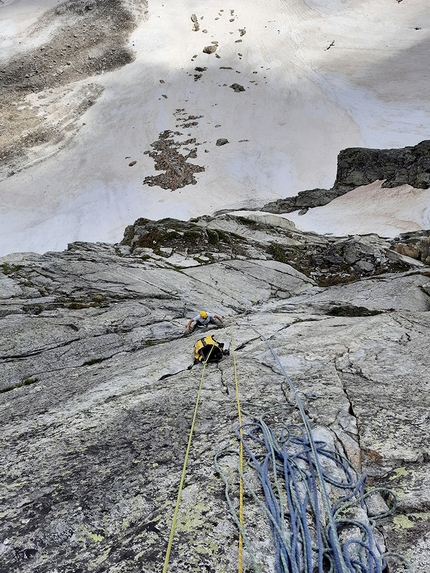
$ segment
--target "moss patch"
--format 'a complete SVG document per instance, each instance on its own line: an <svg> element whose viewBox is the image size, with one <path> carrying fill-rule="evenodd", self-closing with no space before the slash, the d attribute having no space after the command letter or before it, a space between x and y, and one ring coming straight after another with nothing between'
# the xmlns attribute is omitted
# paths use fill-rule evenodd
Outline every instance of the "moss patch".
<svg viewBox="0 0 430 573"><path fill-rule="evenodd" d="M365 307L360 306L348 305L339 305L331 308L327 313L332 316L355 317L361 317L378 315L382 313L382 311L369 309Z"/></svg>
<svg viewBox="0 0 430 573"><path fill-rule="evenodd" d="M36 377L34 378L30 378L26 379L19 383L15 385L4 388L0 390L0 393L4 393L15 389L20 387L27 386L37 383L40 380Z"/></svg>
<svg viewBox="0 0 430 573"><path fill-rule="evenodd" d="M4 275L10 275L18 271L21 267L18 265L9 265L8 263L4 263L0 265L0 266Z"/></svg>

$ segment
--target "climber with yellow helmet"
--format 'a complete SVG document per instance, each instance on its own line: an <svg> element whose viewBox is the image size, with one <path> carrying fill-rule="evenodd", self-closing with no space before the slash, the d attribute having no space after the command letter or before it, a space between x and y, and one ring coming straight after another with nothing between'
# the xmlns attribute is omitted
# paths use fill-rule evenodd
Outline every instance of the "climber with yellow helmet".
<svg viewBox="0 0 430 573"><path fill-rule="evenodd" d="M190 334L198 327L208 326L209 324L213 324L219 327L224 326L222 318L218 315L202 310L200 313L189 321L186 329L185 334Z"/></svg>

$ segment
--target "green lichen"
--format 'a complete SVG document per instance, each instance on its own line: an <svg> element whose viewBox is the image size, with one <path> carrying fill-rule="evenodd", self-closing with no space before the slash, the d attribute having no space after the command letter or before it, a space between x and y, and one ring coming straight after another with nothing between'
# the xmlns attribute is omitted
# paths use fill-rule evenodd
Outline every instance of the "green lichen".
<svg viewBox="0 0 430 573"><path fill-rule="evenodd" d="M392 476L388 479L392 480L396 479L400 477L408 477L408 475L412 473L409 469L408 471L405 467L399 467L394 470L394 474L396 474Z"/></svg>
<svg viewBox="0 0 430 573"><path fill-rule="evenodd" d="M184 513L178 518L177 527L177 532L186 532L190 533L203 527L207 522L207 521L203 513L207 513L211 508L202 502L197 502L193 507L189 507L186 513Z"/></svg>
<svg viewBox="0 0 430 573"><path fill-rule="evenodd" d="M195 549L196 553L203 555L210 555L218 551L218 547L215 543L210 543L209 545L205 547L199 546L195 547Z"/></svg>
<svg viewBox="0 0 430 573"><path fill-rule="evenodd" d="M96 534L94 534L90 532L89 535L92 540L96 542L99 542L103 540L104 538L104 536Z"/></svg>
<svg viewBox="0 0 430 573"><path fill-rule="evenodd" d="M414 523L405 515L396 515L393 520L396 528L397 529L409 529L414 527Z"/></svg>
<svg viewBox="0 0 430 573"><path fill-rule="evenodd" d="M410 514L414 519L424 521L430 521L430 512L424 512L422 513L414 513Z"/></svg>
<svg viewBox="0 0 430 573"><path fill-rule="evenodd" d="M90 571L96 570L102 563L106 561L107 557L108 558L112 548L108 547L102 554L96 558L89 564L88 569Z"/></svg>

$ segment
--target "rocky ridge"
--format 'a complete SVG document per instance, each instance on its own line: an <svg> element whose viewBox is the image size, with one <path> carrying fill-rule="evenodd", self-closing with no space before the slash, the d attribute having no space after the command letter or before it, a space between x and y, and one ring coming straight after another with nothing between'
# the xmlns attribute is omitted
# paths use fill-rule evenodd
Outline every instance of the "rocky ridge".
<svg viewBox="0 0 430 573"><path fill-rule="evenodd" d="M391 241L376 236L329 237L299 232L289 221L270 215L247 218L223 215L182 222L169 219L155 223L141 218L128 228L119 245L74 243L64 253L14 254L0 259L0 331L2 450L2 534L0 542L0 571L41 573L90 571L129 572L161 570L201 371L200 365L191 368L193 343L201 336L182 337L186 321L203 307L224 315L227 327L213 334L235 351L245 422L263 415L270 424L300 422L294 400L266 344L256 332L268 338L296 386L316 436L322 436L368 476L369 485L393 487L398 499L396 514L378 523L378 538L387 549L402 552L418 573L430 570L429 505L430 488L428 338L430 330L430 269L428 263L429 232L409 233ZM222 447L235 448L236 410L232 356L207 368L169 571L233 571L237 565L237 533L223 496L224 486L213 465L213 457ZM269 529L257 505L246 499L245 524L253 536L255 553L264 571L275 571ZM404 571L403 567L390 562L389 573ZM235 476L235 463L227 460L228 471ZM247 556L244 567L251 571Z"/></svg>
<svg viewBox="0 0 430 573"><path fill-rule="evenodd" d="M295 196L271 202L263 206L261 210L273 213L288 213L299 209L306 213L307 209L328 204L334 199L347 193L357 187L367 185L379 180L383 181L382 188L391 188L407 184L418 189L428 189L430 185L430 140L425 140L414 146L396 149L347 148L339 152L338 158L336 179L332 188L327 190L319 188L300 192Z"/></svg>

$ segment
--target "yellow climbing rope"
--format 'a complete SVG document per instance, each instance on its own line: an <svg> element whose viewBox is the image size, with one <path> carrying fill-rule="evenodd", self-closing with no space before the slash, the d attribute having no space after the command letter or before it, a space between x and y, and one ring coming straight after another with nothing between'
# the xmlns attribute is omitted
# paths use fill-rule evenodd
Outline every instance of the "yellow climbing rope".
<svg viewBox="0 0 430 573"><path fill-rule="evenodd" d="M239 494L239 522L241 527L243 528L244 519L243 516L243 508L244 486L242 477L243 473L243 441L240 442L239 459L240 475ZM239 389L239 382L237 373L236 358L234 346L234 336L232 332L231 337L232 342L231 342L233 361L237 407L240 432L241 437L242 435L242 420ZM242 573L243 567L243 537L241 532L239 532L238 562L238 573Z"/></svg>
<svg viewBox="0 0 430 573"><path fill-rule="evenodd" d="M211 355L212 348L206 360L203 364L203 368L196 400L194 410L183 466L177 497L176 504L172 520L170 534L163 567L162 573L167 573L173 541L176 530L179 508L186 474L187 464L193 436L200 398L201 392L203 385L206 367ZM242 420L239 390L239 382L237 372L236 359L234 347L234 338L232 334L232 348L236 397L239 426L242 427ZM239 522L243 528L243 508L244 486L242 478L240 476L239 495ZM242 573L243 569L243 536L239 532L238 563L238 573ZM239 456L240 471L243 475L243 445L241 441ZM240 432L242 436L242 430Z"/></svg>
<svg viewBox="0 0 430 573"><path fill-rule="evenodd" d="M203 368L199 387L196 400L192 422L185 456L183 466L181 478L178 491L176 504L172 521L171 529L163 569L163 573L167 573L174 535L176 530L177 518L182 494L183 486L185 479L188 460L190 450L194 431L200 397L204 379L206 367L212 352L212 347L206 360L203 364Z"/></svg>

